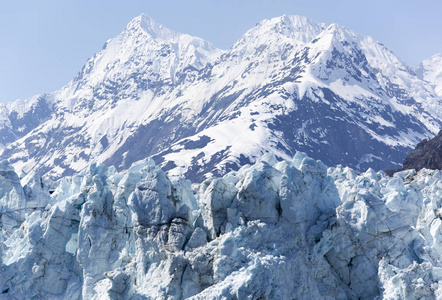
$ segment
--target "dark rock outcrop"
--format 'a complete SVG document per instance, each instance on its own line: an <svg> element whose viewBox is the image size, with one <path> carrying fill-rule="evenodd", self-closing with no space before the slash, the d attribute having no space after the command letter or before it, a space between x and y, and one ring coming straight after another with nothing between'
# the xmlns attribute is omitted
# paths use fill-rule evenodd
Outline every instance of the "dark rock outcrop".
<svg viewBox="0 0 442 300"><path fill-rule="evenodd" d="M386 171L390 176L396 172L405 170L410 169L414 169L417 171L424 168L429 169L442 169L442 129L434 138L429 140L425 139L418 144L411 154L407 156L405 160L401 169L394 171Z"/></svg>

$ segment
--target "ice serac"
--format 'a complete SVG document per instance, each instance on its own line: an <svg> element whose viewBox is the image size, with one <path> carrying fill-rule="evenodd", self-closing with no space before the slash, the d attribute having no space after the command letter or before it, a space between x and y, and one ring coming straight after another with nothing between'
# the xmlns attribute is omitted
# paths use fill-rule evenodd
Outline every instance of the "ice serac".
<svg viewBox="0 0 442 300"><path fill-rule="evenodd" d="M0 174L1 178L0 195L1 226L3 235L7 235L12 229L18 227L24 219L27 207L25 195L21 186L19 178L8 161L4 160L0 162Z"/></svg>
<svg viewBox="0 0 442 300"><path fill-rule="evenodd" d="M439 170L403 171L390 177L370 169L359 175L351 168L339 166L327 170L323 163L299 152L290 160L277 161L273 155L265 155L255 165L247 165L222 177L206 180L193 190L187 180L173 181L150 159L138 162L122 173L100 164L92 164L80 174L61 180L52 194L31 180L23 190L22 199L31 194L34 202L40 199L46 208L25 214L16 226L2 226L0 245L0 293L9 299L37 298L46 299L240 299L344 299L437 298L441 293L441 223L439 213L441 207L442 175ZM0 178L0 187L13 186L17 192L21 186L10 166L3 162L2 170L10 173ZM1 188L3 195L12 189Z"/></svg>
<svg viewBox="0 0 442 300"><path fill-rule="evenodd" d="M195 182L201 182L212 176L220 177L246 164L255 162L266 153L273 153L278 160L289 159L300 150L330 166L341 163L362 171L369 167L376 169L398 169L408 152L421 140L437 133L441 129L442 101L429 82L419 79L413 71L382 44L336 24L327 25L299 16L283 16L260 22L246 33L228 50L219 50L204 40L170 30L143 14L130 22L119 36L107 41L103 49L88 61L77 77L60 90L49 95L51 112L47 118L28 127L34 129L19 136L11 130L9 113L0 108L0 120L4 120L7 145L0 157L9 159L13 165L27 174L47 174L56 179L85 169L89 163L98 162L116 166L118 171L126 170L136 161L151 157L173 178L183 176Z"/></svg>

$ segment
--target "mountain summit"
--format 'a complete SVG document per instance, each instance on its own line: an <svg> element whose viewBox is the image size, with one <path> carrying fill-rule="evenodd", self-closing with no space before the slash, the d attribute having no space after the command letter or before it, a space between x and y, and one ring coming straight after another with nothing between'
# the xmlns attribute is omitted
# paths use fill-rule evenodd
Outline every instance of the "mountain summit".
<svg viewBox="0 0 442 300"><path fill-rule="evenodd" d="M156 22L152 18L144 13L133 19L127 26L125 30L131 32L135 32L141 29L142 30L149 35L154 39L170 40L174 40L182 34L175 32Z"/></svg>
<svg viewBox="0 0 442 300"><path fill-rule="evenodd" d="M140 15L129 23L123 32L106 43L102 50L89 60L77 76L59 91L24 101L25 105L12 104L0 109L0 126L8 138L0 141L6 147L1 155L26 173L46 174L58 178L81 170L94 160L126 170L134 162L150 156L172 176L185 176L196 181L237 169L242 165L253 162L267 152L274 153L278 159L288 159L300 150L328 165L345 164L356 168L397 169L409 151L421 140L437 134L442 124L442 101L430 83L417 77L415 73L382 44L336 24L328 25L297 16L283 16L261 22L247 32L228 50L220 50L200 38L174 32L155 22L147 15Z"/></svg>

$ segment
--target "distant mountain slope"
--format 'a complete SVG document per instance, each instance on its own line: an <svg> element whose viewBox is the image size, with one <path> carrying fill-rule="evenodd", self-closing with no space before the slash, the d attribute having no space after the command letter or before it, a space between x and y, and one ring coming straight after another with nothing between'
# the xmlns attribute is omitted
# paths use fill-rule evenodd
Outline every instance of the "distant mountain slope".
<svg viewBox="0 0 442 300"><path fill-rule="evenodd" d="M104 48L87 62L84 68L68 85L50 95L51 110L47 121L34 124L33 130L9 143L0 158L8 158L16 168L29 172L44 173L57 178L81 170L90 162L99 161L125 170L135 161L151 156L172 176L183 175L198 182L210 175L220 175L254 161L267 152L273 152L279 159L288 158L299 150L329 165L344 164L357 168L397 169L408 152L421 140L432 136L440 130L442 122L442 101L429 83L418 78L415 73L382 44L335 24L328 26L300 16L285 16L263 21L247 32L227 52L217 49L204 40L171 31L144 15L133 19L120 35L106 42Z"/></svg>
<svg viewBox="0 0 442 300"><path fill-rule="evenodd" d="M434 86L434 88L437 94L442 97L442 53L438 53L430 58L425 60L420 64L416 70L417 75L422 79L427 81Z"/></svg>
<svg viewBox="0 0 442 300"><path fill-rule="evenodd" d="M48 120L53 112L53 97L48 94L40 94L25 100L18 100L14 102L6 104L0 104L0 151L6 145L11 143L24 136L41 124Z"/></svg>

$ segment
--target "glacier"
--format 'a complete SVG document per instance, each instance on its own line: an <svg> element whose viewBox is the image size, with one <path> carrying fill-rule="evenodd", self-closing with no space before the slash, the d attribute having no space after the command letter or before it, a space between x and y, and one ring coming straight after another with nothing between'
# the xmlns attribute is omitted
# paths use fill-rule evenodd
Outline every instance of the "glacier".
<svg viewBox="0 0 442 300"><path fill-rule="evenodd" d="M389 178L384 172L370 169L362 173L340 165L330 168L298 151L292 159L279 161L273 154L263 155L254 165L246 165L221 177L213 177L195 185L182 178L171 179L151 158L136 162L126 171L118 172L116 168L94 163L78 174L54 182L47 178L25 176L21 180L8 161L0 162L0 299L436 299L442 297L442 174L441 170L402 171Z"/></svg>

